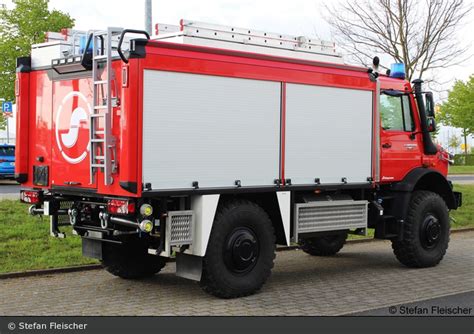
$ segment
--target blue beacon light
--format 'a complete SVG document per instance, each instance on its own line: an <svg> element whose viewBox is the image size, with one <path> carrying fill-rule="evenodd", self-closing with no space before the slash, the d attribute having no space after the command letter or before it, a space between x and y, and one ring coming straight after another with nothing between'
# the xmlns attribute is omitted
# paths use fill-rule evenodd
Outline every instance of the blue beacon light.
<svg viewBox="0 0 474 334"><path fill-rule="evenodd" d="M390 77L395 78L402 79L406 79L405 66L403 63L395 63L391 65L391 70Z"/></svg>

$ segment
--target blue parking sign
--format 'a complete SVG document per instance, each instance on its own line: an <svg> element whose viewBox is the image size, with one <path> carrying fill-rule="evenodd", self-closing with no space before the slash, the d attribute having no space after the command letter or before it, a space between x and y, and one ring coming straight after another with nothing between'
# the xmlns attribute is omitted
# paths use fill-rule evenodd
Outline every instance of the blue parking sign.
<svg viewBox="0 0 474 334"><path fill-rule="evenodd" d="M13 103L11 102L3 102L2 105L2 109L3 113L12 113L13 111Z"/></svg>

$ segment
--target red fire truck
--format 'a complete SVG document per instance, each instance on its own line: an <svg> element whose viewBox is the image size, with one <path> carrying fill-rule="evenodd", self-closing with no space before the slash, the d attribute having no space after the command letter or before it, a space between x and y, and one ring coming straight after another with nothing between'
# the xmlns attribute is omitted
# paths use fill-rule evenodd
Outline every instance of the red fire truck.
<svg viewBox="0 0 474 334"><path fill-rule="evenodd" d="M16 178L22 185L21 200L31 204L30 214L49 216L52 237L65 237L59 228L66 223L72 225L74 233L82 238L83 255L100 259L107 271L122 278L135 279L158 273L170 258L176 258L176 275L199 281L206 292L225 298L244 296L257 292L269 276L274 262L276 245L299 244L303 251L313 256L331 256L342 248L349 233L365 234L368 228L375 229L375 238L391 240L396 258L405 266L421 268L438 265L447 251L450 231L449 211L461 206L461 197L446 178L450 156L433 142L429 133L435 131L433 94L423 91L421 79L409 84L396 66L391 73L379 73L377 58L372 69L346 65L331 43L312 39L182 20L180 26L157 25L157 35L151 39L147 32L115 28L85 33L69 31L49 35L49 42L33 46L31 56L18 58L16 90L17 110Z"/></svg>

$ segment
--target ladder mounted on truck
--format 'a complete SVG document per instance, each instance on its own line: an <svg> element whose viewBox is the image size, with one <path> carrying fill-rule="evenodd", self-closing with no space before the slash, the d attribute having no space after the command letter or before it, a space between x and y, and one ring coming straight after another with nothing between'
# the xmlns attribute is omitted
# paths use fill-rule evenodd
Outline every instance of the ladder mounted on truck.
<svg viewBox="0 0 474 334"><path fill-rule="evenodd" d="M90 128L89 133L90 165L90 184L95 184L98 169L104 173L104 185L111 185L113 181L112 174L117 171L116 158L116 141L112 134L112 121L113 109L119 105L118 97L113 97L112 83L115 83L115 95L118 89L115 74L112 65L112 61L120 57L125 63L129 62L122 50L130 47L131 38L125 36L129 34L139 34L144 35L149 39L148 33L140 30L117 28L110 28L106 30L90 31L81 35L75 34L70 38L66 35L64 41L59 42L60 49L53 49L49 52L59 51L61 57L53 59L51 63L52 67L58 74L75 73L86 71L91 71L93 95L92 110L89 119ZM87 39L85 45L78 47L75 41L79 38ZM37 53L37 58L43 58L49 54ZM48 51L46 43L43 51ZM51 43L51 47L56 45Z"/></svg>
<svg viewBox="0 0 474 334"><path fill-rule="evenodd" d="M113 181L112 173L116 171L116 143L114 138L111 133L113 108L117 106L117 99L112 97L112 81L116 79L112 66L114 37L120 37L122 33L123 29L119 28L109 28L105 31L95 31L91 33L92 37L92 64L93 98L92 113L90 117L90 182L94 183L97 170L102 170L104 177L104 185L111 185Z"/></svg>
<svg viewBox="0 0 474 334"><path fill-rule="evenodd" d="M334 42L320 40L316 38L301 36L295 36L235 27L192 21L182 19L179 25L174 25L158 23L155 27L156 29L153 39L180 43L227 49L293 58L336 63L343 63L342 56L336 51Z"/></svg>

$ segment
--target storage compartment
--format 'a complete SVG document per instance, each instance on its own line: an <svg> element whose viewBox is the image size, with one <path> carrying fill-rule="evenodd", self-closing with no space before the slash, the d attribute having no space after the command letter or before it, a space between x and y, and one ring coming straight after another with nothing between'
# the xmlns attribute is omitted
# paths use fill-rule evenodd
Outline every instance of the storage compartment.
<svg viewBox="0 0 474 334"><path fill-rule="evenodd" d="M73 47L71 43L64 41L53 41L55 42L50 42L32 45L31 56L31 64L33 69L38 69L50 67L53 59L63 58L67 56L71 56L73 53Z"/></svg>
<svg viewBox="0 0 474 334"><path fill-rule="evenodd" d="M280 138L281 83L275 82L169 72L145 70L144 76L143 129L143 182L151 184L153 190L205 188L235 188L237 182L243 187L254 186L273 186L275 179L279 179Z"/></svg>
<svg viewBox="0 0 474 334"><path fill-rule="evenodd" d="M372 175L371 170L372 163L373 97L372 91L359 90L296 84L288 84L286 91L286 144L285 179L291 179L293 185L306 185L315 184L316 178L322 184L367 183L368 179Z"/></svg>

